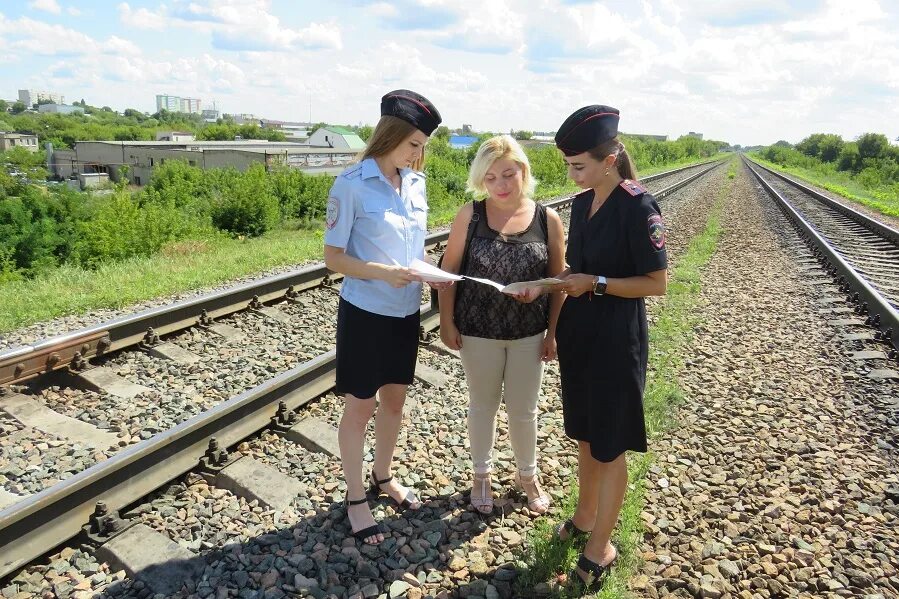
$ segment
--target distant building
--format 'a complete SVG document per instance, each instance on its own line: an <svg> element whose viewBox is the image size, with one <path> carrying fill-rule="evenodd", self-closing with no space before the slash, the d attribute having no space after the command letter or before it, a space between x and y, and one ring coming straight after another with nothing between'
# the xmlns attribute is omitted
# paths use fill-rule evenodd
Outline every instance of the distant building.
<svg viewBox="0 0 899 599"><path fill-rule="evenodd" d="M366 144L356 133L344 127L334 126L318 128L309 138L307 144L311 147L321 147L345 150L361 150L365 148Z"/></svg>
<svg viewBox="0 0 899 599"><path fill-rule="evenodd" d="M461 132L463 136L464 135L470 134L472 131L472 126L469 124L464 124L463 123Z"/></svg>
<svg viewBox="0 0 899 599"><path fill-rule="evenodd" d="M201 113L202 117L205 122L216 122L220 117L220 111L213 109L204 109Z"/></svg>
<svg viewBox="0 0 899 599"><path fill-rule="evenodd" d="M197 114L201 114L200 99L196 98L181 98L180 103L180 110L182 113Z"/></svg>
<svg viewBox="0 0 899 599"><path fill-rule="evenodd" d="M38 112L43 113L74 114L78 113L80 114L84 114L84 108L81 106L77 106L62 104L42 104L38 106Z"/></svg>
<svg viewBox="0 0 899 599"><path fill-rule="evenodd" d="M185 142L195 141L195 136L192 132L169 131L160 131L156 133L156 141Z"/></svg>
<svg viewBox="0 0 899 599"><path fill-rule="evenodd" d="M197 98L186 98L178 96L173 96L165 94L156 95L156 105L157 111L164 110L171 112L179 112L195 114L201 114L200 104L201 100Z"/></svg>
<svg viewBox="0 0 899 599"><path fill-rule="evenodd" d="M469 147L477 142L478 138L474 136L469 136L453 135L449 137L449 145L454 148L460 149L464 149Z"/></svg>
<svg viewBox="0 0 899 599"><path fill-rule="evenodd" d="M0 151L6 151L16 147L22 147L31 152L38 152L38 136L26 133L4 132L0 131Z"/></svg>
<svg viewBox="0 0 899 599"><path fill-rule="evenodd" d="M258 122L260 119L251 113L239 113L237 114L226 114L225 116L229 117L233 120L235 124L239 124L254 123Z"/></svg>
<svg viewBox="0 0 899 599"><path fill-rule="evenodd" d="M29 108L41 101L49 101L56 104L64 104L64 96L56 93L36 90L20 89L18 92L18 99L25 104L25 106Z"/></svg>
<svg viewBox="0 0 899 599"><path fill-rule="evenodd" d="M358 150L352 149L313 148L293 142L271 142L264 140L232 141L78 141L72 150L54 150L49 161L53 176L69 180L88 173L105 173L114 181L120 181L120 166L129 166L129 180L136 185L146 185L151 180L155 168L170 160L179 160L199 168L234 168L243 172L255 164L262 164L267 170L282 167L294 168L308 174L337 175L357 158Z"/></svg>
<svg viewBox="0 0 899 599"><path fill-rule="evenodd" d="M307 141L309 137L309 132L310 124L303 122L292 122L267 119L260 119L259 123L260 127L278 130L284 134L287 140L303 143Z"/></svg>
<svg viewBox="0 0 899 599"><path fill-rule="evenodd" d="M181 98L177 96L171 96L163 94L161 95L156 95L156 105L157 111L166 110L170 112L180 112Z"/></svg>
<svg viewBox="0 0 899 599"><path fill-rule="evenodd" d="M703 134L702 133L690 131L686 136L696 138L700 140L704 139L703 138Z"/></svg>

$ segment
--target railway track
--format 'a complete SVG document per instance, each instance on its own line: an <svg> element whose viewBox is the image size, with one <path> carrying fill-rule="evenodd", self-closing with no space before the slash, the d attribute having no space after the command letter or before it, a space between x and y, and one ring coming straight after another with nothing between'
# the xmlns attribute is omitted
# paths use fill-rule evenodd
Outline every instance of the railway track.
<svg viewBox="0 0 899 599"><path fill-rule="evenodd" d="M899 232L782 174L767 168L743 156L743 160L759 182L790 220L816 259L837 282L841 291L846 293L860 324L868 324L876 329L875 337L891 346L890 357L896 358L899 353L899 252Z"/></svg>
<svg viewBox="0 0 899 599"><path fill-rule="evenodd" d="M96 453L106 443L103 459L25 497L14 497L0 513L0 579L81 532L86 523L93 522L93 539L103 541L120 532L108 517L95 518L99 501L111 512L127 506L203 463L208 474L219 472L227 460L219 448L230 447L269 426L284 431L297 425L295 410L334 387L334 352L323 339L333 340L333 333L324 326L311 325L308 331L315 351L295 366L257 360L261 382L235 392L225 384L199 414L182 413L180 421L159 431L143 430L126 441L111 439L108 431L79 431L79 424L97 429L85 419L95 421L110 408L102 405L86 416L76 404L68 416L50 417L48 429L58 438L85 436L84 444ZM27 414L37 402L12 390L23 382L40 389L49 380L106 390L98 396L115 397L114 388L126 405L142 392L127 381L117 380L107 367L92 368L89 360L108 365L138 346L149 371L161 369L153 364L180 364L171 378L190 376L198 354L178 352L184 335L200 350L210 337L225 339L244 335L237 345L248 343L247 336L257 329L288 323L294 328L311 312L336 304L335 284L340 282L321 265L314 266L119 319L0 353L0 383L7 389L0 399L0 412ZM668 185L653 192L660 200L698 179L721 163L706 163L647 177L643 181L657 188L662 180ZM220 378L196 377L196 386L217 384L222 380L243 376L225 361L219 364ZM438 316L432 305L422 305L422 335L437 328ZM442 231L427 237L427 249L440 251L449 233ZM243 325L223 325L221 320L238 312L250 319ZM178 333L179 344L163 343L161 337ZM571 198L550 201L552 207L565 208ZM90 436L99 432L101 440L91 446ZM299 343L298 337L290 337L288 346ZM274 353L284 353L283 347L274 347Z"/></svg>

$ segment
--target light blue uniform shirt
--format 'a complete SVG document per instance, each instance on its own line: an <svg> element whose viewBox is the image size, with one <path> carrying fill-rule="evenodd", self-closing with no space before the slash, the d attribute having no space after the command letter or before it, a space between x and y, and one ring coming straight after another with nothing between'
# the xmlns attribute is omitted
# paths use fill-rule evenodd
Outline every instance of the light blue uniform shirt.
<svg viewBox="0 0 899 599"><path fill-rule="evenodd" d="M427 226L427 209L424 174L406 168L400 171L402 181L399 195L383 174L373 158L368 158L349 168L336 178L329 194L327 210L327 226L324 239L326 245L343 248L347 254L364 261L392 265L409 266L413 259L424 257L424 242ZM421 302L421 283L412 283L402 288L395 288L380 280L362 279L346 276L342 285L341 297L361 309L385 316L404 317L419 311Z"/></svg>

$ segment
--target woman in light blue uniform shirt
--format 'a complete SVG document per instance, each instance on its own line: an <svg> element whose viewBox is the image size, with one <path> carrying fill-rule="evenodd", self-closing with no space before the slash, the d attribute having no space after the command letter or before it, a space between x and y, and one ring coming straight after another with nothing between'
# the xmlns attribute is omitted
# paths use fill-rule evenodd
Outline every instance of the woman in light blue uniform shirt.
<svg viewBox="0 0 899 599"><path fill-rule="evenodd" d="M338 436L345 479L347 516L354 536L366 543L377 544L385 539L367 504L362 471L363 446L367 424L375 412L375 455L370 484L376 497L383 492L404 508L419 509L422 501L391 477L391 466L408 385L412 383L418 347L421 282L407 267L413 259L424 259L427 207L424 175L421 171L427 139L442 120L438 111L425 97L408 90L396 90L381 98L381 116L359 164L350 167L337 177L328 197L324 254L327 268L345 275L338 312L336 392L345 396L345 405Z"/></svg>

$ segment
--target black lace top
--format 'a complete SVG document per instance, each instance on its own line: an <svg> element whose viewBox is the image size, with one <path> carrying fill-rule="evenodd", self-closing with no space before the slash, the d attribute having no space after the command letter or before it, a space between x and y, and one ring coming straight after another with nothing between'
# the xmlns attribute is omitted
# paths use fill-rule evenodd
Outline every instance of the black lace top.
<svg viewBox="0 0 899 599"><path fill-rule="evenodd" d="M537 203L532 221L526 230L518 234L504 235L489 228L484 201L473 203L479 217L471 239L467 265L461 274L481 278L486 278L505 285L515 282L534 280L548 276L547 220L545 206ZM535 335L548 327L549 296L545 294L530 304L522 303L490 286L471 281L462 281L457 289L454 308L454 321L461 334L491 339L512 340Z"/></svg>

